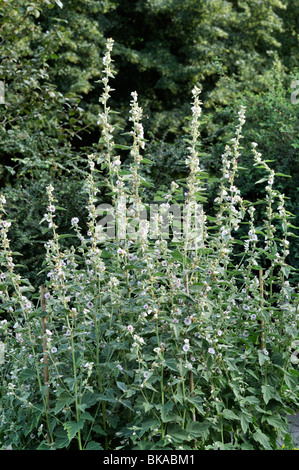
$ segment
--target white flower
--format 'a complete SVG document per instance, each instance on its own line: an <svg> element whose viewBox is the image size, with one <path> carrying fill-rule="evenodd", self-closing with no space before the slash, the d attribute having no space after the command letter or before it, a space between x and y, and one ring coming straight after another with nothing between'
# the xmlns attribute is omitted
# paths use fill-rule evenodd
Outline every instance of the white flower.
<svg viewBox="0 0 299 470"><path fill-rule="evenodd" d="M188 317L184 319L184 323L187 325L189 325L193 322L192 321L190 317Z"/></svg>
<svg viewBox="0 0 299 470"><path fill-rule="evenodd" d="M209 348L208 351L210 354L215 354L215 352L214 348Z"/></svg>
<svg viewBox="0 0 299 470"><path fill-rule="evenodd" d="M127 327L128 331L132 332L133 330L133 326L132 325L128 325Z"/></svg>
<svg viewBox="0 0 299 470"><path fill-rule="evenodd" d="M265 347L262 351L266 356L269 354L269 353Z"/></svg>
<svg viewBox="0 0 299 470"><path fill-rule="evenodd" d="M183 348L183 351L187 352L188 351L190 347L188 343L186 343L184 344L182 350Z"/></svg>
<svg viewBox="0 0 299 470"><path fill-rule="evenodd" d="M57 348L56 347L52 347L51 349L51 353L54 354L57 352Z"/></svg>
<svg viewBox="0 0 299 470"><path fill-rule="evenodd" d="M79 221L80 220L76 217L75 217L71 219L71 224L73 225L77 225Z"/></svg>
<svg viewBox="0 0 299 470"><path fill-rule="evenodd" d="M92 369L94 363L92 362L85 362L87 363L83 366L86 368L90 370Z"/></svg>

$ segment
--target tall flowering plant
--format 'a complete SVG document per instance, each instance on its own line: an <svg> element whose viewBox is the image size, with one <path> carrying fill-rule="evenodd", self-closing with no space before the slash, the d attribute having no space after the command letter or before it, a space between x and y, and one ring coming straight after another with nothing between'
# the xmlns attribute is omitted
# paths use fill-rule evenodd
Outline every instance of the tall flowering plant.
<svg viewBox="0 0 299 470"><path fill-rule="evenodd" d="M55 221L60 197L51 185L47 188L48 204L42 223L49 238L45 245L44 282L40 292L35 292L27 281L18 274L17 255L10 249L9 232L13 227L7 216L5 196L0 196L1 271L0 276L1 313L0 338L5 347L1 368L0 403L0 441L3 448L10 446L15 449L112 449L238 449L242 450L277 449L279 440L289 441L286 415L298 407L298 372L292 348L298 338L298 294L291 282L292 268L288 263L288 239L291 234L291 215L285 209L285 197L274 188L275 174L253 143L253 166L265 172L265 200L256 202L265 206L263 226L255 226L255 204L243 199L238 184L242 131L246 119L244 107L240 109L235 137L227 146L222 158L223 165L214 217L207 217L204 209L206 176L200 165L199 152L201 106L199 87L194 87L192 94L189 147L186 162L190 174L181 189L179 181L172 183L163 203L150 214L142 190L145 182L140 173L146 147L137 92L132 93L129 116L133 129L129 132L130 172L123 170L115 139L108 102L111 90L113 40L108 40L104 58L102 112L98 118L102 133L98 153L89 154L87 161L89 174L85 185L88 196L86 221L74 216L70 222L72 234L61 234ZM111 204L102 207L98 173L104 176ZM77 236L77 246L67 250L62 245L65 236ZM110 228L104 226L102 209L108 213ZM173 221L172 239L164 223ZM241 224L249 228L244 238L239 231ZM183 204L178 197L183 188L185 196ZM183 229L177 230L181 213Z"/></svg>

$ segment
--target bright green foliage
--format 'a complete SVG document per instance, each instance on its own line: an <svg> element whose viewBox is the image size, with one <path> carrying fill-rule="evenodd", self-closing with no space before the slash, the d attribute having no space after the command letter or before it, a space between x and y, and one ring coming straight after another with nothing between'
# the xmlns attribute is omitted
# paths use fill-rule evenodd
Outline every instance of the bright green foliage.
<svg viewBox="0 0 299 470"><path fill-rule="evenodd" d="M47 34L43 32L38 22L41 11L48 8L43 1L38 1L25 3L19 0L1 1L0 14L2 27L1 32L2 41L1 45L2 57L0 73L5 86L5 104L0 105L1 167L1 181L13 182L20 176L26 174L38 179L40 170L45 169L54 175L56 169L53 164L59 165L65 162L66 155L70 155L71 149L70 140L74 137L76 126L68 124L72 116L80 126L81 119L75 97L64 95L58 92L49 79L49 73L48 60L53 56L58 44L56 36L57 27Z"/></svg>
<svg viewBox="0 0 299 470"><path fill-rule="evenodd" d="M43 250L43 241L41 228L38 218L43 216L42 206L45 201L45 188L50 182L56 181L65 195L69 214L66 221L64 215L59 221L62 227L69 224L74 202L79 196L82 183L79 179L85 167L80 163L80 154L73 151L73 143L80 128L84 125L82 121L82 110L78 106L78 99L73 93L62 94L50 80L49 73L49 62L55 61L55 53L60 43L61 28L57 20L50 31L43 31L40 22L41 14L51 14L50 2L38 1L28 3L18 0L2 1L0 7L1 29L1 45L2 57L0 71L0 76L5 88L5 103L0 105L0 131L1 145L0 184L5 186L4 191L10 203L10 215L15 221L15 227L11 237L15 250L21 252L23 256L22 260L32 282L41 268L41 254Z"/></svg>
<svg viewBox="0 0 299 470"><path fill-rule="evenodd" d="M96 117L99 111L98 104L98 93L95 95L96 85L102 73L102 66L101 59L105 41L105 32L107 28L107 21L104 16L114 7L114 2L109 1L81 0L77 1L71 0L65 0L62 8L56 7L50 15L45 11L41 18L43 30L53 31L57 30L57 20L59 24L59 47L55 56L55 60L50 61L50 72L52 81L64 95L71 92L81 97L81 107L89 111L86 116L88 128L96 123Z"/></svg>
<svg viewBox="0 0 299 470"><path fill-rule="evenodd" d="M170 131L176 134L181 127L187 110L187 98L194 83L201 83L206 104L212 108L216 104L227 105L238 88L257 90L264 86L263 74L271 65L275 53L279 51L278 33L282 31L283 25L281 15L287 2L272 0L266 2L254 1L228 1L212 0L206 1L190 0L182 2L177 0L166 1L128 0L100 2L65 0L63 10L56 7L55 14L63 23L62 40L58 53L58 58L52 69L52 75L61 92L73 91L83 95L82 105L95 112L98 93L96 82L101 72L100 59L105 37L113 37L116 43L114 52L119 73L115 83L117 93L112 101L114 109L125 113L130 90L138 91L142 105L149 117L147 129L161 136L161 132ZM53 20L48 15L43 20L44 28L52 28ZM220 69L225 77L219 75ZM232 79L228 83L226 76Z"/></svg>
<svg viewBox="0 0 299 470"><path fill-rule="evenodd" d="M145 115L144 122L145 136L152 138L148 154L154 164L145 166L143 172L159 191L166 189L172 180L186 176L184 163L187 145L184 140L189 95L194 84L200 83L206 111L202 130L203 142L201 161L210 169L212 164L206 165L206 154L213 157L212 163L219 167L217 144L231 122L233 104L239 91L257 93L268 90L272 66L276 56L286 68L282 71L287 79L291 67L298 66L297 47L296 2L272 0L266 2L254 1L178 1L84 0L47 1L37 0L29 2L14 1L1 1L2 31L2 47L1 80L5 81L6 105L0 105L1 166L0 183L6 186L6 195L14 207L12 216L16 219L15 232L24 235L11 239L16 250L23 252L25 264L30 262L35 274L39 261L33 240L42 242L38 218L23 217L29 213L24 205L13 205L22 193L22 200L31 206L30 214L37 214L45 186L56 179L61 188L67 180L73 194L64 199L74 202L83 187L78 179L84 167L79 156L88 154L93 144L98 148L99 133L97 123L100 106L98 99L103 66L101 60L106 37L115 38L114 57L117 74L114 84L116 91L112 94L111 105L119 114L114 114L112 122L127 131L127 109L131 91L136 90ZM266 150L275 155L275 140L269 139ZM80 207L68 206L70 220L73 211L79 213ZM122 162L127 159L128 152L120 148ZM126 136L118 135L120 144L128 144ZM58 224L65 230L67 221L64 216ZM293 155L289 153L287 160L294 167ZM263 115L253 121L263 124ZM276 167L277 172L285 173L284 169Z"/></svg>
<svg viewBox="0 0 299 470"><path fill-rule="evenodd" d="M253 202L258 198L262 199L265 194L264 185L255 183L257 176L256 172L252 167L251 153L246 150L252 141L257 142L262 152L271 163L271 167L275 170L277 176L276 180L277 188L287 197L286 204L287 209L293 216L292 225L299 227L298 189L299 185L299 159L298 155L299 105L291 102L291 93L295 91L291 87L292 81L296 79L296 75L285 77L282 71L281 63L277 62L268 78L268 88L264 93L255 94L251 92L241 93L236 96L234 104L223 113L226 120L231 119L241 104L245 106L247 119L243 134L243 142L244 150L240 162L241 170L238 177L238 185L242 187L244 198ZM217 143L213 138L206 144L205 150L212 152L202 158L203 165L210 175L218 175L221 167L221 155L225 148L227 137L223 134L219 134ZM290 240L290 255L289 260L290 264L298 269L299 263L298 240L298 233L296 229L294 235ZM216 195L217 183L211 184L209 195L211 203ZM233 137L234 127L229 124L225 128L227 136ZM261 224L264 217L263 211L257 204L258 220Z"/></svg>
<svg viewBox="0 0 299 470"><path fill-rule="evenodd" d="M281 11L279 15L283 22L283 30L278 36L278 41L282 44L279 52L280 58L283 62L286 67L288 72L298 70L299 64L299 58L298 49L299 37L298 18L299 0L288 0L286 3L287 7L285 10Z"/></svg>

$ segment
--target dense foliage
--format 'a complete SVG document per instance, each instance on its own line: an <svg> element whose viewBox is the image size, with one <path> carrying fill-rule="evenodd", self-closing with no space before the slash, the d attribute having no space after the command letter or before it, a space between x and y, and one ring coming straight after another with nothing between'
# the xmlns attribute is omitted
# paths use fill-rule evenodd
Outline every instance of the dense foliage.
<svg viewBox="0 0 299 470"><path fill-rule="evenodd" d="M73 233L59 234L55 216L61 211L59 196L51 184L46 189L48 201L42 221L47 237L43 275L45 284L38 292L18 274L8 236L11 222L6 215L7 198L1 194L1 294L3 319L0 324L6 352L1 371L1 444L19 449L203 449L268 450L280 448L279 440L290 444L286 414L294 411L298 405L298 360L292 351L296 348L298 336L298 294L289 282L293 270L286 260L289 253L290 216L285 207L285 196L275 188L276 174L258 150L257 142L251 143L252 165L263 174L265 196L263 200L264 217L262 226L256 226L255 205L245 200L236 184L241 150L242 129L246 122L245 107L240 107L234 138L228 141L222 157L222 173L213 217L207 215L200 204L205 200L205 182L207 175L199 166L200 89L195 86L192 92L192 117L190 122L186 163L189 173L184 183L173 182L149 220L141 193L146 182L139 170L147 163L141 112L136 91L132 93L130 115L131 131L130 170L123 169L117 150L108 102L110 91L112 40L108 40L103 85L101 123L103 152L89 154L85 189L88 196L86 221L72 216ZM112 236L98 217L100 189L97 185L99 172L112 204L106 207L117 232ZM174 206L184 210L183 227L170 213ZM64 237L77 237L79 244L68 249L63 247ZM169 235L165 218L174 221ZM240 226L246 226L246 237L239 233Z"/></svg>
<svg viewBox="0 0 299 470"><path fill-rule="evenodd" d="M1 139L0 190L0 364L0 444L4 448L10 445L15 449L277 449L282 441L290 444L286 415L298 409L298 233L299 219L297 190L299 185L298 137L299 103L291 99L292 85L298 77L298 0L185 0L0 0L1 85L6 93L0 105L0 135ZM109 237L98 221L105 213L111 231L128 228L127 236ZM179 223L170 211L186 211L183 237L176 237ZM104 213L98 213L99 204L106 204ZM201 96L205 111L201 121ZM143 217L154 214L149 224Z"/></svg>
<svg viewBox="0 0 299 470"><path fill-rule="evenodd" d="M298 20L297 15L298 1L200 1L189 0L185 2L159 0L119 1L112 0L98 1L2 0L0 5L2 58L0 79L5 83L5 104L0 105L1 162L0 177L15 223L12 243L16 251L22 252L25 271L32 270L31 280L35 279L42 263L42 236L39 223L40 207L48 184L55 181L65 194L64 205L71 213L81 211L83 161L93 146L97 149L100 136L97 123L100 106L99 100L102 71L101 59L107 36L115 39L114 53L117 71L111 105L115 111L112 122L127 132L127 108L131 90L137 90L144 113L145 136L150 139L149 153L153 164L144 170L144 174L158 190L167 188L172 180L186 176L184 164L187 149L184 140L188 110L188 97L194 84L200 84L205 105L205 117L202 126L202 149L201 162L210 174L210 187L218 176L224 144L221 135L226 135L235 115L238 93L247 107L249 130L255 141L261 129L267 130L259 141L268 157L275 160L275 171L293 175L290 191L288 181L282 180L280 189L292 197L298 186L298 178L295 141L298 128L298 106L290 103L290 86L298 71ZM268 88L279 66L282 92ZM246 176L246 194L255 192L254 181ZM298 267L298 255L292 241L292 265ZM59 224L64 231L67 227L66 214L61 214ZM128 145L127 139L120 131L118 137L121 144ZM295 216L294 225L299 225L297 209L289 205ZM122 162L127 159L127 152L120 150ZM148 197L153 199L156 192L148 190ZM64 184L66 176L69 187Z"/></svg>

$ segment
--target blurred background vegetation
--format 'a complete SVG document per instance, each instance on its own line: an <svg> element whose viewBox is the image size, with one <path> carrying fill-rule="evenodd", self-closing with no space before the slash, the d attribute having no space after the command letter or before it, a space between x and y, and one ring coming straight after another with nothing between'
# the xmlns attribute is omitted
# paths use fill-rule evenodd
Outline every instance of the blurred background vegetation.
<svg viewBox="0 0 299 470"><path fill-rule="evenodd" d="M291 178L277 177L277 187L289 198L287 208L294 215L293 224L299 226L298 188L299 184L299 104L291 103L291 82L299 78L298 25L299 0L50 0L0 0L0 38L1 48L0 79L5 83L5 104L0 104L0 186L8 201L9 216L14 220L10 236L14 250L22 254L19 260L34 285L42 282L41 268L42 264L44 236L39 223L47 205L45 187L52 181L60 204L65 210L58 211L57 221L61 231L68 233L71 217L85 217L84 202L87 198L83 187L86 168L86 155L92 151L100 151L98 117L101 107L99 100L101 93L102 61L107 37L115 39L113 54L116 77L111 85L115 88L110 101L111 109L120 113L112 115L118 130L118 143L126 142L124 134L128 129L129 105L131 91L137 91L144 114L145 137L149 140L146 153L153 165L145 165L144 173L155 186L146 193L149 199L154 197L154 191L165 191L173 180L185 177L186 127L190 113L191 90L196 83L202 90L203 107L201 137L201 166L209 172L207 212L211 210L217 187L222 153L226 144L233 136L239 104L245 105L247 118L244 130L243 149L239 184L246 199L250 200L263 195L262 185L256 187L250 152L251 141L257 142L261 151L277 172L291 176ZM298 242L294 237L289 263L299 269ZM120 149L121 158L126 166L127 154Z"/></svg>

